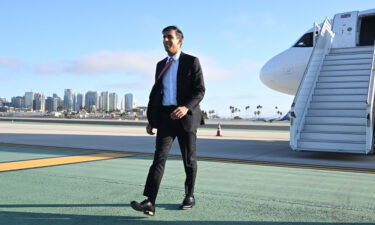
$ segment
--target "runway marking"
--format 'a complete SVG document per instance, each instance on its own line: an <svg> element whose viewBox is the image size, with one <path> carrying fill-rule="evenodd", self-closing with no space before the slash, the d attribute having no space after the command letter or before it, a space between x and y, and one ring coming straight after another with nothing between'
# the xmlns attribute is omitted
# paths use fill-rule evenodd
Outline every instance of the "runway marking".
<svg viewBox="0 0 375 225"><path fill-rule="evenodd" d="M75 156L59 157L31 160L25 160L21 161L11 162L0 163L0 172L12 171L17 170L36 168L46 167L51 166L63 165L76 163L80 163L94 161L111 159L132 156L136 154L132 153L118 153L109 152L105 153L96 154L88 155L81 155Z"/></svg>
<svg viewBox="0 0 375 225"><path fill-rule="evenodd" d="M114 151L107 151L92 149L79 148L67 147L48 146L38 145L19 144L4 143L0 143L0 146L11 147L15 147L26 148L30 149L31 148L36 149L34 148L41 149L55 150L66 151L84 152L95 153L112 152Z"/></svg>
<svg viewBox="0 0 375 225"><path fill-rule="evenodd" d="M246 164L250 165L269 166L273 166L293 168L323 170L328 171L347 172L360 173L375 174L375 169L365 168L342 167L318 165L306 164L288 163L278 162L256 161L249 160L231 159L220 158L208 157L198 157L198 160L217 162L228 163ZM104 153L102 154L96 154L94 155L113 154L119 154L124 156L114 157L112 158L117 158L131 156L149 157L153 158L154 154L152 153L129 152L121 151L117 151L103 150L76 148L64 147L44 146L36 145L16 144L0 143L0 146L32 148L48 149L61 150L82 152L99 153ZM169 155L168 158L181 158L181 156L177 155ZM4 163L0 163L0 172L4 172L1 170ZM66 157L59 157L62 158L68 158ZM15 162L8 162L11 163L17 163ZM69 162L64 164L70 164ZM32 161L37 161L35 160L29 160ZM91 161L96 161L94 160L88 160ZM96 160L101 160L100 158Z"/></svg>

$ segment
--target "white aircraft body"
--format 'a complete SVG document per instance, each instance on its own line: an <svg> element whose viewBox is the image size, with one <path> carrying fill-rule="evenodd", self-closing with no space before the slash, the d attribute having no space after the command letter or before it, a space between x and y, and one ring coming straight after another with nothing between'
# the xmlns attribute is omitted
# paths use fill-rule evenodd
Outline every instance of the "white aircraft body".
<svg viewBox="0 0 375 225"><path fill-rule="evenodd" d="M260 72L260 79L266 86L276 91L291 95L295 95L308 63L311 53L316 41L317 30L315 28L311 28L291 47L270 59L262 68ZM370 10L336 14L334 18L331 22L333 25L333 30L336 36L332 47L339 48L361 46L373 45L375 37L375 9L370 9Z"/></svg>

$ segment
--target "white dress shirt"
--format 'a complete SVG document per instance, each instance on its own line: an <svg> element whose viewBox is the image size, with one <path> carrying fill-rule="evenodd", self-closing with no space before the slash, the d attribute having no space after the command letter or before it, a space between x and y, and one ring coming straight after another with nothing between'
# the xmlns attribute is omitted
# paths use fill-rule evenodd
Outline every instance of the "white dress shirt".
<svg viewBox="0 0 375 225"><path fill-rule="evenodd" d="M177 73L178 69L179 59L181 52L180 50L179 52L172 56L173 60L174 60L172 64L166 72L163 77L163 100L162 102L163 106L177 105ZM168 63L171 57L169 55L166 63Z"/></svg>

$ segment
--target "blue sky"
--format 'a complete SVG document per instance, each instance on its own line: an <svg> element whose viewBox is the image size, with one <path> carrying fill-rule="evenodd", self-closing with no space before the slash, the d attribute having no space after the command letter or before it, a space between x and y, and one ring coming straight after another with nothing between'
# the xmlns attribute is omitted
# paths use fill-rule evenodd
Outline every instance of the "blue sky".
<svg viewBox="0 0 375 225"><path fill-rule="evenodd" d="M182 51L200 57L206 84L206 95L201 105L204 110L216 110L220 116L230 116L229 106L235 106L245 112L244 108L249 104L252 113L259 104L263 106L263 115L270 116L275 114L274 106L278 106L285 114L289 110L293 97L268 89L259 81L259 70L268 59L288 48L315 22L321 23L325 17L332 18L336 13L374 8L374 0L355 1L351 0L301 1L290 0L278 1L265 0L261 1L245 0L222 1L206 0L173 1L119 0L78 0L51 1L43 0L5 0L0 2L0 96L9 99L13 96L23 95L25 91L43 92L47 97L55 93L62 97L65 88L74 88L79 94L91 90L117 92L120 101L124 94L132 93L140 105L146 105L154 74L156 62L166 56L162 43L161 29L168 25L178 25L185 35Z"/></svg>

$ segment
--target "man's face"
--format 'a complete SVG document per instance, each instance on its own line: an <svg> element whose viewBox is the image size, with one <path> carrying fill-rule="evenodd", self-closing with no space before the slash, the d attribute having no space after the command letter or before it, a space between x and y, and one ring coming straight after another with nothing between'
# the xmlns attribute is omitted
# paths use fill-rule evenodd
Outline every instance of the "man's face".
<svg viewBox="0 0 375 225"><path fill-rule="evenodd" d="M175 30L172 30L164 32L163 37L163 44L166 51L170 56L175 55L180 49L182 43L182 39L177 37L176 35L176 31Z"/></svg>

